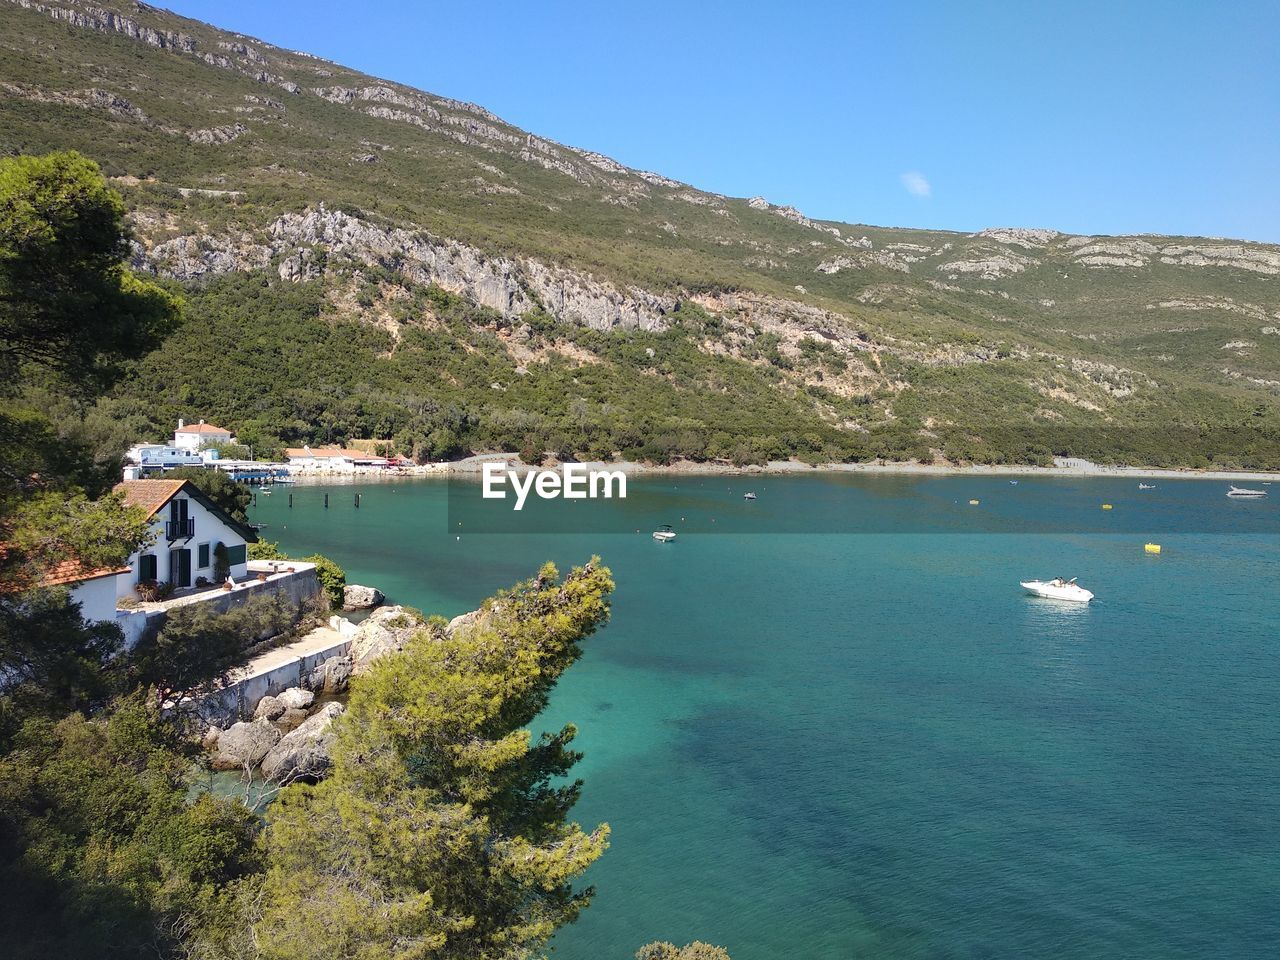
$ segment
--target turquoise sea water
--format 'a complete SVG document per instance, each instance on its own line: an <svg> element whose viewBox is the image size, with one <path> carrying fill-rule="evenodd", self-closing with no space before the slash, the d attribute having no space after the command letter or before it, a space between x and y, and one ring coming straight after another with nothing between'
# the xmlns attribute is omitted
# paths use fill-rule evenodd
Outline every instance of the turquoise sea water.
<svg viewBox="0 0 1280 960"><path fill-rule="evenodd" d="M1196 509L1220 509L1224 484L1168 483L1159 557L1144 554L1141 534L966 534L961 510L917 534L750 533L749 519L712 535L709 515L741 510L741 490L756 489L761 529L821 529L826 503L849 496L888 515L914 497L943 512L981 489L982 506L1030 518L1062 485L1024 478L1017 486L958 478L918 485L890 477L686 478L635 481L627 502L572 504L579 534L471 535L450 531L445 484L431 481L296 488L260 498L252 517L290 552L323 551L395 601L452 616L553 558L562 568L600 553L618 580L613 619L559 686L545 722L578 724L586 788L576 816L584 823L610 822L613 846L587 878L599 889L593 906L554 942L554 955L571 960L627 958L645 941L703 939L727 946L735 960L775 958L1255 958L1276 955L1280 918L1280 537L1168 532L1198 528ZM1099 598L1086 607L1023 597L1018 579L1078 576ZM1076 481L1075 491L1122 503L1119 482ZM647 533L663 520L677 523L679 541L659 546ZM1280 510L1275 497L1239 508L1274 521Z"/></svg>

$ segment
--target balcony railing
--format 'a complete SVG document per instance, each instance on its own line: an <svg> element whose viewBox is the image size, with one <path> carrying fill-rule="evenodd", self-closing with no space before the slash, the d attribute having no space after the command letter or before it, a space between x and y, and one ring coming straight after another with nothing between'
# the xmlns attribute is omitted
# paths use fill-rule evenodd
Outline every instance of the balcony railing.
<svg viewBox="0 0 1280 960"><path fill-rule="evenodd" d="M166 521L166 539L171 542L181 539L191 539L194 535L194 517L181 520L172 520Z"/></svg>

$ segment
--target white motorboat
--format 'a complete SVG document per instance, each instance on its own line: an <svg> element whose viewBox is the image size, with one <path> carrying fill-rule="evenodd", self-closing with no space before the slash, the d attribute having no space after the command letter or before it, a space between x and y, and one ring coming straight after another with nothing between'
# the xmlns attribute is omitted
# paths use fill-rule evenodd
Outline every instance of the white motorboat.
<svg viewBox="0 0 1280 960"><path fill-rule="evenodd" d="M677 536L670 524L663 524L656 530L652 534L653 539L661 543L665 543L673 541Z"/></svg>
<svg viewBox="0 0 1280 960"><path fill-rule="evenodd" d="M1139 483L1138 488L1140 490L1148 490L1155 489L1155 485L1151 484Z"/></svg>
<svg viewBox="0 0 1280 960"><path fill-rule="evenodd" d="M1258 489L1246 488L1240 488L1233 485L1229 489L1227 496L1235 498L1254 498L1265 497L1268 495L1268 491Z"/></svg>
<svg viewBox="0 0 1280 960"><path fill-rule="evenodd" d="M754 492L746 492L743 496L743 500L755 500L758 498Z"/></svg>
<svg viewBox="0 0 1280 960"><path fill-rule="evenodd" d="M1094 594L1078 585L1075 577L1068 580L1056 578L1050 581L1042 581L1036 580L1021 582L1021 586L1030 594L1044 598L1077 602L1089 602L1094 598Z"/></svg>

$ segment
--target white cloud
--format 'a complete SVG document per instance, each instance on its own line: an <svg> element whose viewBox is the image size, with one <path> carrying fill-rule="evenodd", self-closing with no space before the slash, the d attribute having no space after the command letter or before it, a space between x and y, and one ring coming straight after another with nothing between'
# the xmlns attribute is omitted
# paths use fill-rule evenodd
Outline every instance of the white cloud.
<svg viewBox="0 0 1280 960"><path fill-rule="evenodd" d="M927 198L931 197L931 186L922 173L912 171L901 174L900 179L907 192L916 197Z"/></svg>

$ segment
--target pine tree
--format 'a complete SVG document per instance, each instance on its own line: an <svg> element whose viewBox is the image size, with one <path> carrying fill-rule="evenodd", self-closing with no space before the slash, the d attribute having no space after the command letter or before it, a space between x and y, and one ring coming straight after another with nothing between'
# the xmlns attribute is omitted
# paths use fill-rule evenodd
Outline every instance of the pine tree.
<svg viewBox="0 0 1280 960"><path fill-rule="evenodd" d="M564 779L580 755L569 748L577 732L571 725L535 741L527 728L543 709L560 674L581 656L581 643L608 619L611 573L595 559L561 579L554 566L546 564L538 576L488 600L476 617L451 633L439 619L427 624L399 655L382 658L353 688L348 714L340 719L331 777L313 787L298 784L285 790L269 812L267 876L256 937L265 957L409 960L418 957L517 960L545 944L560 925L573 921L593 895L573 883L607 848L607 824L588 831L568 819L582 783Z"/></svg>

